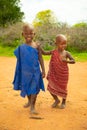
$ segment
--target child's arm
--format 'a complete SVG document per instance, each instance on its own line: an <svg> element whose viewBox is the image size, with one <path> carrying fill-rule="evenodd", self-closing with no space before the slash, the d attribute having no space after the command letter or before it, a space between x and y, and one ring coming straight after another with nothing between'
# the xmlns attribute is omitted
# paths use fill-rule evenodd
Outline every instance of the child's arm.
<svg viewBox="0 0 87 130"><path fill-rule="evenodd" d="M75 62L75 60L67 50L66 54L66 58L70 59L66 61L68 62L66 63L74 64Z"/></svg>
<svg viewBox="0 0 87 130"><path fill-rule="evenodd" d="M45 75L45 71L44 62L42 57L42 53L40 47L39 45L37 49L38 49L39 59L39 61L41 66L42 72L42 76L44 79Z"/></svg>
<svg viewBox="0 0 87 130"><path fill-rule="evenodd" d="M40 43L36 42L38 43L36 43L39 48L40 52L41 50L42 55L51 55L52 54L52 50L50 51L45 51L45 50L41 48Z"/></svg>
<svg viewBox="0 0 87 130"><path fill-rule="evenodd" d="M62 61L67 63L74 64L75 62L75 60L68 51L66 51L65 58L62 59Z"/></svg>
<svg viewBox="0 0 87 130"><path fill-rule="evenodd" d="M40 50L41 48L41 53L44 55L51 55L52 53L52 51L44 51L41 47Z"/></svg>

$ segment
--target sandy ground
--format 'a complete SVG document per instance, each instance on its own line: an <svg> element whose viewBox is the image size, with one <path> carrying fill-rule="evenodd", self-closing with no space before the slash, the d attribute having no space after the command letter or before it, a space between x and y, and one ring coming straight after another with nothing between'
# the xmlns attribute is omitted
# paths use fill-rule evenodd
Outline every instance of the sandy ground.
<svg viewBox="0 0 87 130"><path fill-rule="evenodd" d="M20 92L16 91L13 90L12 82L14 75L15 66L16 60L15 58L1 57L0 58L0 130L86 130L87 128L87 62L82 62L84 63L77 62L77 63L73 65L69 65L70 75L69 77L68 90L67 105L65 109L53 108L51 108L51 104L53 103L53 100L48 91L44 92L41 91L39 95L38 96L36 104L36 108L39 113L39 115L35 116L38 118L36 119L31 119L32 115L30 115L29 110L29 108L24 108L23 105L27 102L27 98L24 98L20 97ZM49 62L47 61L45 61L46 73L47 71ZM44 79L45 89L47 86L47 81L48 80Z"/></svg>

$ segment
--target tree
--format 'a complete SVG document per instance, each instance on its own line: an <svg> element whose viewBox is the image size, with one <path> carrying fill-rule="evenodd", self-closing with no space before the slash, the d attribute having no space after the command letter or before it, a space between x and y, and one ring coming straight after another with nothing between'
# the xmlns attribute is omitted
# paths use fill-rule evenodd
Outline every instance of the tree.
<svg viewBox="0 0 87 130"><path fill-rule="evenodd" d="M22 21L22 19L24 15L24 14L25 13L21 12L19 4L20 2L20 0L0 0L0 26L4 26L9 23L15 23L21 21Z"/></svg>
<svg viewBox="0 0 87 130"><path fill-rule="evenodd" d="M58 23L57 22L57 20L54 14L51 10L45 10L43 11L42 11L36 14L36 16L33 22L34 26L39 26L48 25L46 26L51 25Z"/></svg>
<svg viewBox="0 0 87 130"><path fill-rule="evenodd" d="M83 22L79 23L76 24L72 26L74 27L79 28L83 27L81 28L84 28L86 27L87 29L87 23Z"/></svg>
<svg viewBox="0 0 87 130"><path fill-rule="evenodd" d="M55 37L57 33L58 27L60 24L61 23L58 23L57 19L53 12L50 10L45 10L37 13L35 18L33 22L33 24L35 28L37 33L36 34L36 38L35 36L36 40L37 40L43 45L41 46L46 46L44 45L48 46L52 45L54 42L54 37Z"/></svg>

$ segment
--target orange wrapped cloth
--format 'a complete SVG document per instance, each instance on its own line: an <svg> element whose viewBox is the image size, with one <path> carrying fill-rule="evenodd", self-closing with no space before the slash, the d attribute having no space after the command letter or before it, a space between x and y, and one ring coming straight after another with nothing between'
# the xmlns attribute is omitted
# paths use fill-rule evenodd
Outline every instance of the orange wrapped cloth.
<svg viewBox="0 0 87 130"><path fill-rule="evenodd" d="M59 53L58 54L58 50L54 50L52 53L51 60L50 59L49 69L47 77L48 82L48 86L47 88L49 92L55 95L60 96L65 99L66 99L67 95L67 90L68 76L68 67L67 63L63 62Z"/></svg>

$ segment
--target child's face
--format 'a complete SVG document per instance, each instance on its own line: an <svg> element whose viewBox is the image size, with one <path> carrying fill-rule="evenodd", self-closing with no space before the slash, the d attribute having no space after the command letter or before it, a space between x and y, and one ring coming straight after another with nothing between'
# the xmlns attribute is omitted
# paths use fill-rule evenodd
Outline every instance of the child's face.
<svg viewBox="0 0 87 130"><path fill-rule="evenodd" d="M56 39L56 45L58 48L58 49L62 51L65 50L65 49L67 46L66 40L62 39L58 40L60 39Z"/></svg>
<svg viewBox="0 0 87 130"><path fill-rule="evenodd" d="M32 29L28 28L27 28L25 29L24 29L22 34L24 37L26 41L26 43L28 43L32 42L32 40L34 36L34 31Z"/></svg>

